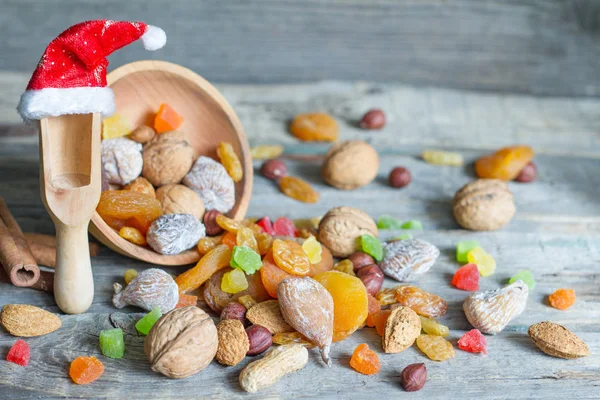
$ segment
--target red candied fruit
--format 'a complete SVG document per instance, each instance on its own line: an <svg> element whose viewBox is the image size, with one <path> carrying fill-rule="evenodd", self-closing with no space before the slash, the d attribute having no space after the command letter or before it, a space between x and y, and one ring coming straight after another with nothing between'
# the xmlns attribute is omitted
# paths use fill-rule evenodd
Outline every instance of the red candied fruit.
<svg viewBox="0 0 600 400"><path fill-rule="evenodd" d="M27 342L21 339L18 339L9 351L6 358L7 361L11 362L24 367L27 366L30 359L30 348Z"/></svg>
<svg viewBox="0 0 600 400"><path fill-rule="evenodd" d="M479 290L479 282L480 274L476 264L466 264L458 269L455 274L452 280L452 285L459 289L464 290L471 291L475 291Z"/></svg>
<svg viewBox="0 0 600 400"><path fill-rule="evenodd" d="M488 354L486 349L487 345L487 340L485 336L477 329L472 329L464 334L458 341L458 347L462 350L473 353L481 353Z"/></svg>
<svg viewBox="0 0 600 400"><path fill-rule="evenodd" d="M264 232L267 233L272 236L276 235L273 225L269 217L265 216L257 222L257 225L261 227Z"/></svg>
<svg viewBox="0 0 600 400"><path fill-rule="evenodd" d="M291 237L297 237L297 230L292 220L284 217L281 217L276 219L273 225L275 235Z"/></svg>

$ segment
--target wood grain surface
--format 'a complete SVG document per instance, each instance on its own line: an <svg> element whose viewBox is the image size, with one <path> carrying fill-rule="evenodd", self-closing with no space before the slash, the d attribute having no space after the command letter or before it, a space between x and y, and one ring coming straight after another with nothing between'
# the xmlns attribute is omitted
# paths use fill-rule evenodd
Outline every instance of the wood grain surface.
<svg viewBox="0 0 600 400"><path fill-rule="evenodd" d="M600 2L593 0L327 0L247 0L243 1L181 0L166 3L158 0L3 0L0 5L0 71L32 71L49 40L74 23L97 18L141 20L163 27L168 35L168 46L155 53L145 52L140 44L127 47L110 58L114 67L145 58L163 59L189 67L211 81L249 83L315 81L324 79L390 81L470 89L513 91L546 95L596 96L600 94Z"/></svg>
<svg viewBox="0 0 600 400"><path fill-rule="evenodd" d="M421 219L426 230L413 234L438 246L442 254L430 272L418 281L418 285L447 299L450 311L440 320L452 329L449 338L453 344L470 327L460 307L467 294L448 285L458 265L453 257L457 241L476 238L498 261L497 273L481 281L482 290L500 287L519 269L531 269L537 282L525 312L498 335L488 337L489 354L483 357L458 350L455 358L442 363L430 361L414 347L395 355L382 354L380 341L372 329L366 328L332 348L333 367L326 369L313 349L307 367L254 396L242 391L237 381L239 371L250 359L235 367L223 367L214 362L200 374L178 382L152 372L143 354L143 341L130 326L140 315L135 308L116 309L111 305L112 283L120 281L127 268L142 270L150 265L121 256L104 247L92 263L97 292L88 315L62 316L63 327L52 335L28 340L33 350L31 365L25 369L0 360L0 398L19 399L75 397L119 399L124 398L314 398L341 399L394 398L406 395L399 386L398 374L408 363L425 362L429 378L423 391L409 395L414 399L461 398L519 399L598 398L600 391L600 273L600 142L597 128L600 124L600 101L592 99L552 99L367 83L326 82L302 85L218 85L239 116L252 144L279 143L285 145L290 173L310 181L322 194L320 203L304 205L281 195L271 182L256 175L248 215L301 218L323 214L332 206L349 205L362 208L374 217L388 213L402 220ZM510 225L497 232L477 233L460 230L452 218L450 201L455 191L474 177L470 164L462 168L427 165L417 157L425 147L459 150L469 162L498 146L522 142L535 146L539 178L532 184L509 183L519 210ZM0 74L0 92L8 95L0 99L0 192L24 230L51 233L53 226L42 205L39 194L37 137L24 134L13 111L25 78L22 74ZM296 112L322 110L332 113L340 124L342 139L359 138L371 142L381 154L380 176L370 185L348 193L323 185L319 174L321 158L329 145L299 143L286 132L287 122ZM69 362L79 355L99 355L98 331L115 326L125 327L127 348L124 360L101 359L107 367L102 379L88 386L73 385L67 374ZM589 344L591 355L582 359L564 360L546 356L535 347L526 332L529 325L546 319L565 325ZM363 376L350 369L348 362L354 348L363 341L379 352L383 370L376 376ZM50 294L0 284L0 304L28 303L59 312ZM390 122L383 131L365 132L354 127L362 112L373 106L384 108ZM577 291L577 304L567 311L554 310L546 304L547 295L564 286ZM404 190L393 190L385 184L387 173L396 164L410 167L414 181ZM5 355L15 338L0 330L0 355ZM167 271L176 275L183 267L167 267ZM382 231L384 240L400 232ZM394 281L386 280L385 286L394 286Z"/></svg>

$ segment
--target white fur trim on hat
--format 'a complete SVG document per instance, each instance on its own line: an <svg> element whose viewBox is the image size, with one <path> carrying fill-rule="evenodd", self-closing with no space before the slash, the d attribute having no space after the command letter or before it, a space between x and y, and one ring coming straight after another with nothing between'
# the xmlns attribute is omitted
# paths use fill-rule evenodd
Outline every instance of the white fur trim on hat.
<svg viewBox="0 0 600 400"><path fill-rule="evenodd" d="M64 115L69 114L88 114L98 112L105 116L111 116L115 111L115 103L113 90L107 87L76 87L72 88L47 88L36 90L26 90L21 97L17 110L25 121L38 120L47 117Z"/></svg>
<svg viewBox="0 0 600 400"><path fill-rule="evenodd" d="M158 27L151 25L147 25L146 31L141 37L145 50L154 51L161 48L165 45L167 40L165 31Z"/></svg>

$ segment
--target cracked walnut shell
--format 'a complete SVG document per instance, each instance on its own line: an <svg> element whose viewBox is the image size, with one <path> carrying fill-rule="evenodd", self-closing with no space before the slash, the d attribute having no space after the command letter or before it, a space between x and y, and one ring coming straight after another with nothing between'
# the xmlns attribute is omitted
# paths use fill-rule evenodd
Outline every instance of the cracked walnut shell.
<svg viewBox="0 0 600 400"><path fill-rule="evenodd" d="M185 139L184 133L176 131L172 131L157 135L144 146L143 155L143 166L142 175L156 187L171 184L179 183L189 171L194 161L194 150Z"/></svg>
<svg viewBox="0 0 600 400"><path fill-rule="evenodd" d="M156 192L156 197L160 202L162 206L163 214L189 214L194 215L197 219L202 220L205 210L204 203L197 193L183 185L177 184L170 184L160 187Z"/></svg>
<svg viewBox="0 0 600 400"><path fill-rule="evenodd" d="M318 235L318 241L329 249L334 257L346 258L357 251L357 241L360 236L366 234L374 236L378 236L378 231L377 226L371 217L359 209L345 206L330 209L324 217L320 220Z"/></svg>
<svg viewBox="0 0 600 400"><path fill-rule="evenodd" d="M194 305L176 309L161 317L152 328L145 340L144 350L153 371L157 371L170 378L185 378L199 372L208 366L215 356L218 348L218 333L212 318L205 312Z"/></svg>
<svg viewBox="0 0 600 400"><path fill-rule="evenodd" d="M453 211L458 224L467 229L479 231L494 230L500 229L510 221L516 212L513 196L506 183L500 180L490 179L479 179L462 187L456 194L453 201Z"/></svg>
<svg viewBox="0 0 600 400"><path fill-rule="evenodd" d="M365 185L369 183L376 177L379 166L379 158L377 153L373 147L365 142L356 140L341 142L332 146L326 155L322 170L322 176L326 183L339 189L348 190L354 189Z"/></svg>

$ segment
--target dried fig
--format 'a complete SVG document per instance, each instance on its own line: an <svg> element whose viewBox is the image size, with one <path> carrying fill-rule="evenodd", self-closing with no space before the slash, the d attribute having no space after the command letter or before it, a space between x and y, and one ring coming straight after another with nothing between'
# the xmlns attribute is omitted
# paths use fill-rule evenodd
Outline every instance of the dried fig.
<svg viewBox="0 0 600 400"><path fill-rule="evenodd" d="M141 272L131 281L127 287L123 290L121 285L117 283L114 284L115 295L113 297L113 305L118 308L122 308L128 305L136 306L148 311L156 307L160 307L161 312L165 313L171 310L177 305L179 298L179 292L178 287L171 275L159 269L148 269Z"/></svg>

